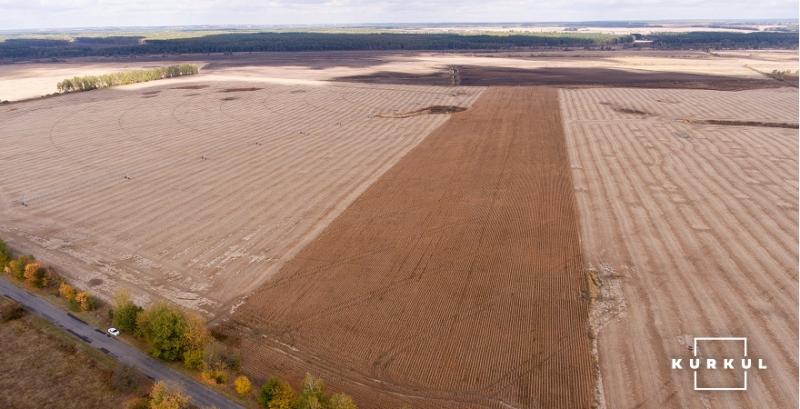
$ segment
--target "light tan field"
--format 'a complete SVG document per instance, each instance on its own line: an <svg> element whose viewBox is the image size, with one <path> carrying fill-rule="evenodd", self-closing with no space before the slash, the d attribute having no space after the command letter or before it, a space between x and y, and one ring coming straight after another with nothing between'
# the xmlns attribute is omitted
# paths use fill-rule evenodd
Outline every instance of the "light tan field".
<svg viewBox="0 0 800 409"><path fill-rule="evenodd" d="M798 150L797 129L739 126L699 125L682 120L719 119L798 123L798 94L796 89L730 92L689 90L606 89L562 90L561 101L580 217L583 258L602 284L593 314L595 329L600 329L598 346L603 389L608 408L727 408L738 407L761 408L794 407L798 398L797 313L798 297ZM749 357L766 359L768 370L751 371L748 392L693 392L691 371L670 370L670 358L690 358L693 336L736 336L749 338Z"/></svg>
<svg viewBox="0 0 800 409"><path fill-rule="evenodd" d="M134 68L169 65L180 59L203 66L200 76L170 81L254 81L276 83L311 83L377 75L383 73L398 73L413 78L442 74L451 66L511 69L517 70L578 69L586 71L580 75L592 75L592 70L617 70L641 76L650 73L668 73L758 79L766 78L761 72L798 69L798 55L792 51L755 51L710 53L689 51L582 51L560 52L535 51L530 52L472 53L329 52L307 53L257 53L232 56L212 55L198 60L197 56L173 57L169 60L157 59L127 59L122 62L103 58L74 59L68 63L50 64L18 64L0 65L0 100L16 100L35 97L55 92L57 83L63 79L78 75L89 75Z"/></svg>
<svg viewBox="0 0 800 409"><path fill-rule="evenodd" d="M54 265L78 285L107 296L120 287L127 287L143 301L160 296L213 316L264 282L400 157L449 117L439 114L383 119L376 114L411 111L432 105L469 106L482 89L402 86L383 87L337 84L313 86L215 82L203 89L176 89L174 84L131 90L100 90L0 107L0 137L4 147L0 152L0 174L5 175L0 186L0 234L12 247L29 252Z"/></svg>

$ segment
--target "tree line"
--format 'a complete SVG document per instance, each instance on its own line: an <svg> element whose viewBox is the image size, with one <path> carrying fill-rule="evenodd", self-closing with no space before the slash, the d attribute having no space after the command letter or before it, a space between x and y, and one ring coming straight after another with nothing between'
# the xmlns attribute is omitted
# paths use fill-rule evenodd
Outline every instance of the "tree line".
<svg viewBox="0 0 800 409"><path fill-rule="evenodd" d="M0 43L0 58L20 59L25 58L63 58L87 56L119 56L157 54L303 51L405 50L451 50L568 47L589 47L631 42L632 36L595 33L537 33L500 35L496 34L412 33L332 33L310 32L260 32L256 33L227 33L185 38L138 40L134 43L118 36L105 40L96 37L90 41L73 41L38 39L10 39Z"/></svg>
<svg viewBox="0 0 800 409"><path fill-rule="evenodd" d="M204 321L199 316L162 302L155 303L144 309L134 303L126 292L118 292L114 297L111 314L113 326L142 340L148 345L150 355L165 361L181 361L186 368L200 371L201 380L216 385L228 385L231 375L240 371L240 361L239 357L213 341ZM272 409L357 409L349 395L341 393L330 395L326 394L323 380L307 374L300 391L296 392L289 383L275 377L270 378L255 392L251 380L246 376L240 374L233 379L233 390L242 397L254 397L264 407Z"/></svg>
<svg viewBox="0 0 800 409"><path fill-rule="evenodd" d="M188 64L181 64L157 68L125 71L95 76L78 76L68 79L62 81L57 84L57 89L59 93L79 92L108 87L138 83L168 78L197 74L199 71L198 65Z"/></svg>
<svg viewBox="0 0 800 409"><path fill-rule="evenodd" d="M68 308L74 311L92 311L97 307L98 301L94 296L87 291L78 289L74 287L52 269L45 266L32 255L21 255L15 258L4 242L0 239L0 265L5 273L15 280L22 283L31 288L50 290L66 301Z"/></svg>
<svg viewBox="0 0 800 409"><path fill-rule="evenodd" d="M770 48L793 49L798 49L798 32L753 32L749 33L729 32L699 32L675 33L656 33L643 37L653 41L652 46L656 48L671 49L766 49Z"/></svg>

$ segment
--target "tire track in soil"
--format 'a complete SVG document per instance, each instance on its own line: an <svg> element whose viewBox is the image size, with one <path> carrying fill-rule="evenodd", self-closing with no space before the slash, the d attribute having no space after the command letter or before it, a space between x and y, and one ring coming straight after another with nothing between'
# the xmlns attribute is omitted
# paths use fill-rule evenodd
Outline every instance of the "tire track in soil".
<svg viewBox="0 0 800 409"><path fill-rule="evenodd" d="M574 193L561 120L557 89L512 87L487 89L469 111L454 115L390 169L280 271L251 295L232 317L234 327L240 328L245 370L258 376L280 374L298 382L307 371L323 376L333 389L351 393L361 407L477 408L590 408L594 395L588 309Z"/></svg>

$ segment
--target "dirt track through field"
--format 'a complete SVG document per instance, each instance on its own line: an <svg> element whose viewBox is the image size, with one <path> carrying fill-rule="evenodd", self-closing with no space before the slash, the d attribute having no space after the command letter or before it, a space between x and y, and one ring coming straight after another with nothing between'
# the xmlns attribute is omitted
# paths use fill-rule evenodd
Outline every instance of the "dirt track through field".
<svg viewBox="0 0 800 409"><path fill-rule="evenodd" d="M469 111L457 113L383 175L270 281L256 291L232 318L243 330L244 370L263 376L283 374L296 381L307 371L323 376L333 388L351 393L362 408L392 408L407 404L415 408L589 408L593 397L592 363L588 333L588 300L585 293L574 198L556 90L541 88L495 88L485 91Z"/></svg>
<svg viewBox="0 0 800 409"><path fill-rule="evenodd" d="M583 254L588 266L598 274L602 286L593 316L601 329L598 343L602 381L608 408L795 408L798 400L797 309L798 143L796 129L695 124L677 118L715 118L754 122L798 122L797 89L740 92L613 89L562 90L561 98L580 217ZM750 370L747 392L694 392L692 371L670 370L670 358L692 358L692 337L710 337L748 337L748 357L765 359L767 370ZM655 114L644 117L614 111L614 105ZM700 376L700 386L741 386L741 380L715 384Z"/></svg>

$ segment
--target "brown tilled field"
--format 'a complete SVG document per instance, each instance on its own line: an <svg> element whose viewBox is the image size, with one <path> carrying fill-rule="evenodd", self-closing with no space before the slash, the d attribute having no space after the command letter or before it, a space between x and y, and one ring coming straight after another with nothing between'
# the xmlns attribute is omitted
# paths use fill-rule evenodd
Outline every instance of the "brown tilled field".
<svg viewBox="0 0 800 409"><path fill-rule="evenodd" d="M686 119L736 120L757 123L798 123L798 95L796 89L742 91L738 92L616 89L564 90L561 98L579 211L584 260L602 284L592 317L596 329L600 329L598 351L607 408L663 407L674 408L773 408L794 406L798 398L797 314L798 154L797 130L762 126L729 126L692 123ZM748 392L693 392L691 373L670 370L669 357L691 358L690 344L695 336L736 336L749 338L749 357L766 359L768 370L750 372Z"/></svg>
<svg viewBox="0 0 800 409"><path fill-rule="evenodd" d="M341 84L314 86L219 82L182 85L161 85L89 92L0 106L0 134L4 147L0 152L0 219L0 235L16 249L31 253L56 267L82 287L108 297L121 287L127 287L142 300L162 297L212 315L228 311L238 298L254 290L399 158L448 118L435 113L404 118L382 118L381 114L412 111L432 106L469 106L481 88L375 87Z"/></svg>
<svg viewBox="0 0 800 409"><path fill-rule="evenodd" d="M589 408L593 397L592 366L587 319L589 300L585 289L570 171L563 137L557 89L520 88L494 88L485 92L470 110L455 115L382 176L339 217L240 308L233 318L246 329L242 346L248 352L244 368L257 374L286 373L299 378L306 370L322 374L334 387L350 391L364 407L399 407L402 402L416 408L512 407L517 408Z"/></svg>

